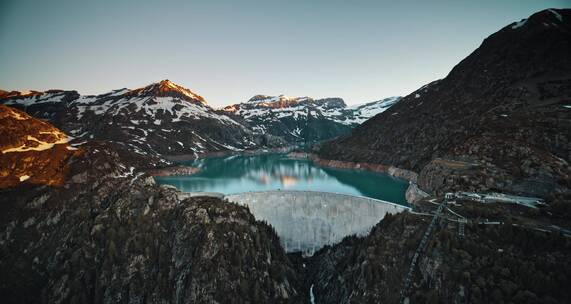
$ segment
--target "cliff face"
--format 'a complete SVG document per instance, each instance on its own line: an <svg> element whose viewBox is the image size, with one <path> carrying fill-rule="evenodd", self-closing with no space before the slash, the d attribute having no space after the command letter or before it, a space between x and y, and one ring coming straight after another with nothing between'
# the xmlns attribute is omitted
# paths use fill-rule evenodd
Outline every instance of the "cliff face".
<svg viewBox="0 0 571 304"><path fill-rule="evenodd" d="M131 159L127 151L117 152L113 146L105 143L90 142L82 146L83 154L77 157L70 166L65 182L59 187L24 184L2 190L0 197L0 274L0 297L3 303L24 303L29 302L118 303L158 302L229 303L297 302L307 297L298 271L285 254L274 231L267 225L256 221L246 208L211 198L193 198L180 201L176 190L155 185L152 178L135 170L132 163L125 162L122 158Z"/></svg>
<svg viewBox="0 0 571 304"><path fill-rule="evenodd" d="M448 178L446 172L453 171L457 173L453 179L478 180L467 189L482 191L496 190L548 197L552 194L568 191L569 183L570 140L571 126L569 103L571 96L571 62L568 55L571 51L571 10L547 10L534 14L523 23L509 25L484 40L481 46L455 67L446 78L430 83L407 96L394 106L364 123L349 136L323 145L319 155L324 158L388 164L420 172L419 184L434 192L454 191L455 182L441 181ZM446 161L472 163L470 170L447 166ZM442 172L436 173L437 168L443 168Z"/></svg>

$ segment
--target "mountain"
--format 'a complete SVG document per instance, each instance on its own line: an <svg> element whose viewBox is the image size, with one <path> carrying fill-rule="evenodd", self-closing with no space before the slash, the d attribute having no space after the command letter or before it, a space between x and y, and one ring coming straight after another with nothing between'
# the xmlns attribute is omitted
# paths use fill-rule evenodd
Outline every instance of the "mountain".
<svg viewBox="0 0 571 304"><path fill-rule="evenodd" d="M393 97L355 107L347 107L342 98L332 98L316 99L309 97L291 97L283 95L278 96L256 95L246 102L228 106L223 109L224 113L232 114L241 119L259 134L269 134L280 137L293 144L297 143L314 142L332 138L349 133L354 127L371 117L387 109L398 101L401 97Z"/></svg>
<svg viewBox="0 0 571 304"><path fill-rule="evenodd" d="M22 110L35 117L48 121L68 134L77 142L93 139L112 141L143 156L152 156L155 160L149 166L163 166L169 164L169 160L191 158L213 153L275 148L295 144L319 141L349 133L351 129L372 116L385 110L398 101L398 96L355 107L347 107L341 98L314 99L309 97L296 97L256 95L247 102L226 107L222 110L216 110L210 107L202 96L167 79L138 89L119 89L99 95L81 95L76 91L57 90L20 92L16 91L0 91L0 103Z"/></svg>
<svg viewBox="0 0 571 304"><path fill-rule="evenodd" d="M23 183L54 185L63 185L69 162L81 152L68 144L69 137L59 130L48 123L34 118L23 112L0 104L0 188L14 187Z"/></svg>
<svg viewBox="0 0 571 304"><path fill-rule="evenodd" d="M0 231L0 274L0 298L2 303L72 302L76 303L157 302L229 303L238 300L242 303L301 303L308 297L297 265L292 263L281 247L275 231L268 225L255 220L247 208L215 198L185 198L176 189L156 185L152 177L138 170L146 163L132 163L139 155L112 142L89 140L76 148L68 144L68 136L46 122L30 117L25 113L0 104Z"/></svg>
<svg viewBox="0 0 571 304"><path fill-rule="evenodd" d="M21 109L36 117L49 121L79 141L90 139L114 141L141 155L152 155L161 159L161 163L172 157L192 157L213 152L238 151L278 146L283 143L279 138L253 133L248 127L226 115L218 113L207 104L203 97L187 89L168 80L164 80L138 89L120 89L104 94L83 96L74 91L53 90L23 94L16 92L6 93L0 103Z"/></svg>
<svg viewBox="0 0 571 304"><path fill-rule="evenodd" d="M431 193L462 190L483 191L499 191L558 199L569 196L570 171L571 93L571 9L541 11L522 21L508 25L484 40L480 47L454 67L447 77L424 86L404 98L388 110L363 123L351 135L322 145L318 153L321 158L385 164L419 172L419 187Z"/></svg>

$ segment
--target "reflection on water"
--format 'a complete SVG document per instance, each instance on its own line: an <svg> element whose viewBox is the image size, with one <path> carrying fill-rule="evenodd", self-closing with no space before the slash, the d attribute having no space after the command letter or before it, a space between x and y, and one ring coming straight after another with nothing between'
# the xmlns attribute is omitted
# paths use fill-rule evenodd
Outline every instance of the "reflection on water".
<svg viewBox="0 0 571 304"><path fill-rule="evenodd" d="M285 188L290 188L298 183L298 179L293 176L289 176L285 175L280 177L281 181L281 183L284 187Z"/></svg>
<svg viewBox="0 0 571 304"><path fill-rule="evenodd" d="M236 156L200 159L186 164L202 169L199 173L189 176L156 177L156 180L160 183L173 185L183 191L194 192L217 192L229 194L251 191L261 191L282 189L293 190L308 190L340 193L365 196L397 203L405 203L404 193L407 187L407 183L384 174L379 174L365 171L332 169L315 166L312 161L287 158L284 154L265 154L252 156Z"/></svg>

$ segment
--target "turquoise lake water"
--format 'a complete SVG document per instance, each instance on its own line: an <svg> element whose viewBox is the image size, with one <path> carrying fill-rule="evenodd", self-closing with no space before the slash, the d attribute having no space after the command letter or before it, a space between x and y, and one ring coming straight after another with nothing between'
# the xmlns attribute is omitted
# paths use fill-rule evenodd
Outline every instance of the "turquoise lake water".
<svg viewBox="0 0 571 304"><path fill-rule="evenodd" d="M405 192L408 186L408 182L383 174L360 170L333 169L318 166L309 160L287 158L286 154L264 154L260 155L237 155L226 157L216 157L199 159L184 164L200 168L200 172L194 175L182 176L155 177L156 181L161 184L167 184L177 187L180 191L193 192L218 192L226 194L232 194L251 191L282 190L305 190L331 192L363 196L406 205Z"/></svg>

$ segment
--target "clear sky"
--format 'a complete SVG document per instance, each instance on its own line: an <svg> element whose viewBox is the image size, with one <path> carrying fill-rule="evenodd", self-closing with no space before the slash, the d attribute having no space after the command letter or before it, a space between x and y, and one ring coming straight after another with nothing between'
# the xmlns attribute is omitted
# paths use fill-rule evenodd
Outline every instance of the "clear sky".
<svg viewBox="0 0 571 304"><path fill-rule="evenodd" d="M245 101L256 94L326 97L340 96L351 105L395 95L405 95L429 82L446 76L453 66L479 46L484 38L506 25L542 9L570 7L571 1L519 0L382 1L292 0L283 1L215 0L202 1L42 0L0 0L0 89L16 90L74 89L83 94L103 93L120 87L136 88L163 79L169 79L202 95L214 107Z"/></svg>

